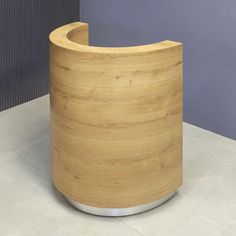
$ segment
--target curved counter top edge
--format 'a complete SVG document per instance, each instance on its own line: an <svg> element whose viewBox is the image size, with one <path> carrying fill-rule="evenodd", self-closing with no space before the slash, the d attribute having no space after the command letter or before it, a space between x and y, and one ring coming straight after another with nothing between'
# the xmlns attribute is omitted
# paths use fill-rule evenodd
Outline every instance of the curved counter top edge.
<svg viewBox="0 0 236 236"><path fill-rule="evenodd" d="M125 54L144 53L148 53L159 50L163 50L175 47L180 47L183 45L182 43L168 40L163 41L144 45L124 47L108 47L88 46L88 24L81 22L75 22L63 26L56 29L50 34L49 38L51 42L57 46L70 50L82 52L86 53L111 54ZM82 34L82 39L76 37Z"/></svg>

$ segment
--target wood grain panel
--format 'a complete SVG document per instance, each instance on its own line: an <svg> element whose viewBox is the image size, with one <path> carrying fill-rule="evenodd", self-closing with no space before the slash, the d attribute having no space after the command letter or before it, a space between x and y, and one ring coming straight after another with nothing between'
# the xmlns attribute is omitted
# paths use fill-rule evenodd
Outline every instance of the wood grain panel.
<svg viewBox="0 0 236 236"><path fill-rule="evenodd" d="M176 190L182 183L182 43L167 41L148 45L119 48L107 48L88 46L88 24L76 22L57 29L50 34L50 75L52 148L52 169L53 181L57 189L66 196L78 202L91 206L109 208L124 208L148 203L156 200Z"/></svg>

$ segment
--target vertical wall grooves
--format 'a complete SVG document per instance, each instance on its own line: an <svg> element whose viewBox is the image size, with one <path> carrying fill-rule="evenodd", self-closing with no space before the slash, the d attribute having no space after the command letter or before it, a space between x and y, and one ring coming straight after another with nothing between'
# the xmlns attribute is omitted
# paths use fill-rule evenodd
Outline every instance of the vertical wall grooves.
<svg viewBox="0 0 236 236"><path fill-rule="evenodd" d="M48 34L55 28L64 24L79 20L79 0L0 0L0 111L7 109L11 107L33 99L48 93Z"/></svg>

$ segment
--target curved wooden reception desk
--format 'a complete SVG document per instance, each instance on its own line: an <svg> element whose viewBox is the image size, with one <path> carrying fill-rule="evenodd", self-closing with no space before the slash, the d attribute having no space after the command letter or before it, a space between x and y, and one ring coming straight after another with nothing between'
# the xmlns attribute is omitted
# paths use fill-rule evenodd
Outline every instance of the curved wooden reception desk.
<svg viewBox="0 0 236 236"><path fill-rule="evenodd" d="M50 36L50 74L52 153L52 171L53 181L56 187L66 198L70 203L82 210L93 214L114 216L134 214L154 207L162 203L171 197L182 182L182 44L177 42L165 41L148 45L118 48L112 48L88 46L88 24L78 22L66 25L53 31Z"/></svg>

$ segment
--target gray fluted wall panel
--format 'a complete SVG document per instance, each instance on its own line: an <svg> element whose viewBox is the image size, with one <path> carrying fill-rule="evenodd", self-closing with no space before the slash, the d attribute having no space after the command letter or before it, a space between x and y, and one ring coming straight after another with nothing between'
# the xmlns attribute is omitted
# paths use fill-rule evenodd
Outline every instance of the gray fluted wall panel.
<svg viewBox="0 0 236 236"><path fill-rule="evenodd" d="M0 111L33 99L48 93L48 36L50 31L59 26L67 23L79 20L79 0L0 0Z"/></svg>

